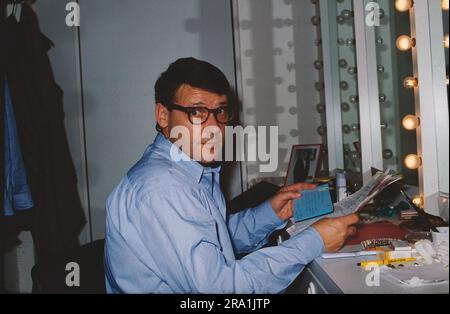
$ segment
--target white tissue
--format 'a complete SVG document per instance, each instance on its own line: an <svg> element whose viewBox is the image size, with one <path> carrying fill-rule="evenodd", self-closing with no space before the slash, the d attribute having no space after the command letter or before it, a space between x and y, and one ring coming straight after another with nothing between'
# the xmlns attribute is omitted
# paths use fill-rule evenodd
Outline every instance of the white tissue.
<svg viewBox="0 0 450 314"><path fill-rule="evenodd" d="M436 247L437 255L436 253L436 258L442 263L444 267L448 267L449 265L449 243L447 242L442 242Z"/></svg>
<svg viewBox="0 0 450 314"><path fill-rule="evenodd" d="M436 252L433 247L433 244L428 240L421 240L415 243L415 248L419 254L423 257L427 264L432 264L434 259L436 256Z"/></svg>
<svg viewBox="0 0 450 314"><path fill-rule="evenodd" d="M424 280L417 277L414 277L409 280L407 280L404 282L410 286L414 287L418 287L422 285L423 285L424 281Z"/></svg>

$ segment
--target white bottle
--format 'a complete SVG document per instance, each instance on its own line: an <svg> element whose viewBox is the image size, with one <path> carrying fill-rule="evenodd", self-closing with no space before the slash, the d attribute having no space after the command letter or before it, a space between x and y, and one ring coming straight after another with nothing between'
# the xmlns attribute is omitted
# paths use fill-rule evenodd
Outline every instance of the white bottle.
<svg viewBox="0 0 450 314"><path fill-rule="evenodd" d="M347 187L346 180L345 171L337 171L336 174L336 194L337 202L339 202L342 200L347 197Z"/></svg>

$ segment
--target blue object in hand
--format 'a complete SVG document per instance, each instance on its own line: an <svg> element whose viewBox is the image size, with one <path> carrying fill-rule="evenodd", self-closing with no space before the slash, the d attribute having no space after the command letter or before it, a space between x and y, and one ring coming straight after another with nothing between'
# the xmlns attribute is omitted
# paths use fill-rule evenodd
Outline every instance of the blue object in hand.
<svg viewBox="0 0 450 314"><path fill-rule="evenodd" d="M307 220L332 213L334 209L328 185L323 185L313 190L306 190L301 192L302 194L301 198L294 201L294 221L298 222Z"/></svg>

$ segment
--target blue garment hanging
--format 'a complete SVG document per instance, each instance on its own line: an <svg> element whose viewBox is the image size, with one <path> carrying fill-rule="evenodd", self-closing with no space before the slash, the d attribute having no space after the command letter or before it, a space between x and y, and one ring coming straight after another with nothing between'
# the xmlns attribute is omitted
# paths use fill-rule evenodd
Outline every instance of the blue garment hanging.
<svg viewBox="0 0 450 314"><path fill-rule="evenodd" d="M12 101L9 89L7 82L5 82L4 90L5 110L5 115L4 119L5 125L5 171L4 178L5 182L4 197L4 216L13 216L17 211L21 211L31 209L34 205L29 187L27 181L26 173L19 142Z"/></svg>

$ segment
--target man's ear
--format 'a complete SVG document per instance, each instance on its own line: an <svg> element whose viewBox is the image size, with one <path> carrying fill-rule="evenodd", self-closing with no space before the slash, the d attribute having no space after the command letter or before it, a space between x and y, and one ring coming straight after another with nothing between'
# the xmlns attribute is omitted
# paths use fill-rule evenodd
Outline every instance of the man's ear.
<svg viewBox="0 0 450 314"><path fill-rule="evenodd" d="M168 127L169 123L169 112L167 108L160 103L157 103L155 107L155 113L156 121L162 129L164 129Z"/></svg>

